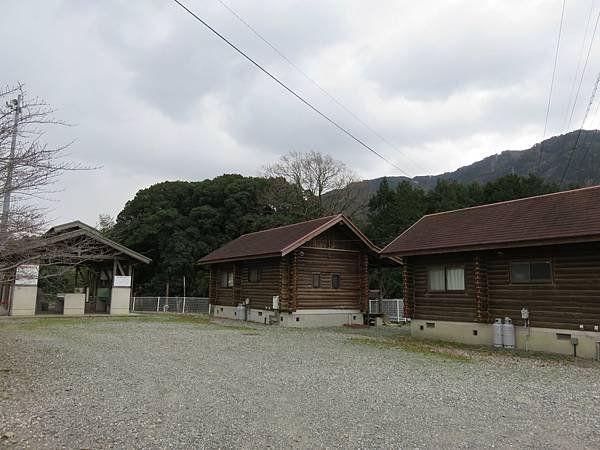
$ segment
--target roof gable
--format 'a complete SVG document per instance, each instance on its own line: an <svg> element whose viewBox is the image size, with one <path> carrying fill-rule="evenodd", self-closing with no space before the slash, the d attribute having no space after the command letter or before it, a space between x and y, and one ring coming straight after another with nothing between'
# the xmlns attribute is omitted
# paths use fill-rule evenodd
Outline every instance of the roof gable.
<svg viewBox="0 0 600 450"><path fill-rule="evenodd" d="M204 264L245 259L252 259L274 256L284 256L338 223L343 223L372 251L376 253L380 250L342 214L330 216L285 226L242 235L202 258L199 263Z"/></svg>
<svg viewBox="0 0 600 450"><path fill-rule="evenodd" d="M600 239L600 186L573 190L434 214L424 216L382 250L383 255L402 255L436 253L482 248L494 248L535 245L540 245L562 241L589 239Z"/></svg>
<svg viewBox="0 0 600 450"><path fill-rule="evenodd" d="M86 236L99 242L131 258L143 263L147 264L151 263L151 259L120 244L106 237L96 229L80 221L71 222L55 226L49 229L45 234L43 239L39 241L40 245L46 245L82 236Z"/></svg>

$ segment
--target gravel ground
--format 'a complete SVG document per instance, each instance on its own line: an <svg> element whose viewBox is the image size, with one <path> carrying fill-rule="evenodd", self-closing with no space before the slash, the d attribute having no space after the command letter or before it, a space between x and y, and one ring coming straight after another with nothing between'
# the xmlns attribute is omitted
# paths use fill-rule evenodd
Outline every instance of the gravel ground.
<svg viewBox="0 0 600 450"><path fill-rule="evenodd" d="M21 448L468 448L600 448L600 369L538 360L484 357L465 362L393 348L379 348L354 342L355 335L328 330L300 330L258 326L255 331L210 324L182 323L171 320L89 318L47 322L8 319L0 321L0 445Z"/></svg>

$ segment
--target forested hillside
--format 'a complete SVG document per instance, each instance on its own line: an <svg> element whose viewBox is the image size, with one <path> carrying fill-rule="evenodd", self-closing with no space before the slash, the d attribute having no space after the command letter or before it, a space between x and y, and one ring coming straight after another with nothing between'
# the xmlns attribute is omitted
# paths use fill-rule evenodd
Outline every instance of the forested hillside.
<svg viewBox="0 0 600 450"><path fill-rule="evenodd" d="M468 183L474 182L485 183L510 174L526 176L530 174L535 174L550 182L560 183L564 172L563 187L574 186L583 186L600 184L600 132L596 130L583 130L574 152L578 131L574 131L566 134L553 137L524 150L506 150L488 157L452 172L428 176L418 176L410 179L423 189L427 191L435 187L438 180L454 180L459 182ZM361 194L358 201L366 204L368 200L378 188L382 178L377 178L356 183L356 188ZM390 187L394 187L399 183L410 178L400 176L387 178ZM569 163L570 154L574 155ZM568 163L570 168L565 171Z"/></svg>

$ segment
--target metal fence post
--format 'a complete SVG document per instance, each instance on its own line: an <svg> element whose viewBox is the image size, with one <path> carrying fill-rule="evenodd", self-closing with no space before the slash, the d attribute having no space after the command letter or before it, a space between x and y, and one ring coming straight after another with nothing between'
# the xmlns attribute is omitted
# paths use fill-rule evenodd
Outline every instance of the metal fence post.
<svg viewBox="0 0 600 450"><path fill-rule="evenodd" d="M399 323L401 318L400 305L400 299L396 299L396 314L397 320Z"/></svg>
<svg viewBox="0 0 600 450"><path fill-rule="evenodd" d="M183 298L182 313L185 314L186 299L185 295Z"/></svg>
<svg viewBox="0 0 600 450"><path fill-rule="evenodd" d="M160 297L157 297L157 304L156 311L157 313L160 312Z"/></svg>
<svg viewBox="0 0 600 450"><path fill-rule="evenodd" d="M134 295L133 299L132 308L132 312L136 311L135 310L136 297Z"/></svg>

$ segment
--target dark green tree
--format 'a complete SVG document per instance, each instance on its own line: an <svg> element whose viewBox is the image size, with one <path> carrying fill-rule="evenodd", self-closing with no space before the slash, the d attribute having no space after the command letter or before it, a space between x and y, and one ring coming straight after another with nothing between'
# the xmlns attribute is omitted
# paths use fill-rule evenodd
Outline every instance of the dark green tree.
<svg viewBox="0 0 600 450"><path fill-rule="evenodd" d="M183 295L183 277L186 276L186 295L207 295L207 272L196 264L199 259L228 241L242 234L292 222L294 218L276 205L266 202L264 195L274 180L236 175L224 175L214 179L197 182L163 182L141 190L126 205L117 218L116 224L110 232L112 238L153 259L151 265L137 267L135 279L135 288L138 295L164 295L168 282L170 295Z"/></svg>
<svg viewBox="0 0 600 450"><path fill-rule="evenodd" d="M404 181L398 184L394 191L390 188L386 178L384 178L375 194L369 201L367 214L368 222L366 231L369 237L378 245L385 245L420 218L426 211L426 196L423 190L414 186L412 182Z"/></svg>

